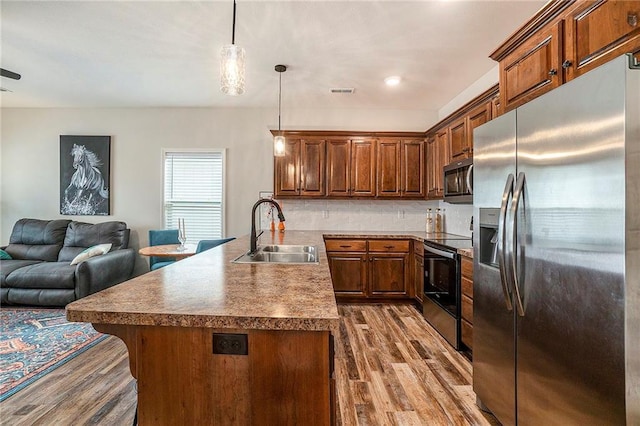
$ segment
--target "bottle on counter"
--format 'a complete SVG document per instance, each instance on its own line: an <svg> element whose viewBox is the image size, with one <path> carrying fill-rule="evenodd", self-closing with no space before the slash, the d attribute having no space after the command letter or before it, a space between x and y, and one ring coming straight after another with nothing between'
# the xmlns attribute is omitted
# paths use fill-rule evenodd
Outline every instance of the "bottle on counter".
<svg viewBox="0 0 640 426"><path fill-rule="evenodd" d="M427 211L426 220L426 232L427 234L435 232L434 231L434 227L432 209L428 207Z"/></svg>
<svg viewBox="0 0 640 426"><path fill-rule="evenodd" d="M435 217L435 232L438 233L442 233L443 231L443 217L440 208L436 208Z"/></svg>

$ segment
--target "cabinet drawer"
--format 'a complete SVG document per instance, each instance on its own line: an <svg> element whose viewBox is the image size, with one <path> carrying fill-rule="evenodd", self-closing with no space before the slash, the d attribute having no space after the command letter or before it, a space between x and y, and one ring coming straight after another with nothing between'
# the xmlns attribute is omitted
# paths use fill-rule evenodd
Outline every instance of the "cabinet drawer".
<svg viewBox="0 0 640 426"><path fill-rule="evenodd" d="M369 240L369 251L374 252L409 252L410 240Z"/></svg>
<svg viewBox="0 0 640 426"><path fill-rule="evenodd" d="M473 323L473 300L467 296L463 295L462 298L462 318L470 322L471 323Z"/></svg>
<svg viewBox="0 0 640 426"><path fill-rule="evenodd" d="M339 251L362 252L366 251L366 240L349 240L331 239L327 239L325 241L326 251Z"/></svg>
<svg viewBox="0 0 640 426"><path fill-rule="evenodd" d="M465 256L461 256L461 270L462 276L468 278L468 279L473 280L473 261L472 259Z"/></svg>
<svg viewBox="0 0 640 426"><path fill-rule="evenodd" d="M463 319L461 322L461 337L462 343L464 343L468 348L472 349L473 347L473 326L465 320Z"/></svg>
<svg viewBox="0 0 640 426"><path fill-rule="evenodd" d="M461 280L462 294L472 299L473 297L473 281L463 276Z"/></svg>

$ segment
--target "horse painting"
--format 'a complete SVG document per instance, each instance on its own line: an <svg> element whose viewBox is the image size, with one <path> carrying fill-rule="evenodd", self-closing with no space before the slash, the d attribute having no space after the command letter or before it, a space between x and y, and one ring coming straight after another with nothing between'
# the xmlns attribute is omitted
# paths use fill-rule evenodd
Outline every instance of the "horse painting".
<svg viewBox="0 0 640 426"><path fill-rule="evenodd" d="M75 170L71 176L70 181L64 192L64 196L61 202L61 214L84 215L104 215L108 214L109 189L105 181L99 168L102 164L100 158L91 150L84 145L74 143L69 153L73 159L72 167Z"/></svg>

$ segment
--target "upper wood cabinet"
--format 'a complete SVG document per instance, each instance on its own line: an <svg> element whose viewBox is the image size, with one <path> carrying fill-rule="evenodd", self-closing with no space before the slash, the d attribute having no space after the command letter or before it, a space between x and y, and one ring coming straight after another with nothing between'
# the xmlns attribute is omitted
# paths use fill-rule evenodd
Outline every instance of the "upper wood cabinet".
<svg viewBox="0 0 640 426"><path fill-rule="evenodd" d="M449 146L449 129L446 128L436 132L435 137L428 142L430 145L428 148L427 162L429 187L428 191L427 198L432 199L438 199L443 197L444 192L443 171L443 167L450 163Z"/></svg>
<svg viewBox="0 0 640 426"><path fill-rule="evenodd" d="M331 197L347 197L351 196L351 140L328 140L327 145L327 195Z"/></svg>
<svg viewBox="0 0 640 426"><path fill-rule="evenodd" d="M359 197L370 197L375 195L376 187L376 163L375 157L376 143L372 138L367 140L352 140L351 145L351 195Z"/></svg>
<svg viewBox="0 0 640 426"><path fill-rule="evenodd" d="M468 145L469 151L467 151L467 157L471 157L473 154L473 130L477 127L491 120L494 116L492 115L493 103L492 101L489 101L483 105L479 105L479 106L470 111L467 117L468 137Z"/></svg>
<svg viewBox="0 0 640 426"><path fill-rule="evenodd" d="M402 192L401 187L401 141L393 139L381 139L378 144L377 163L377 196L400 197Z"/></svg>
<svg viewBox="0 0 640 426"><path fill-rule="evenodd" d="M315 197L325 196L325 140L288 139L285 143L285 157L275 157L275 197L290 196Z"/></svg>
<svg viewBox="0 0 640 426"><path fill-rule="evenodd" d="M378 141L377 158L377 197L425 198L425 178L424 171L425 165L424 144L423 140L404 140L388 138L383 138Z"/></svg>
<svg viewBox="0 0 640 426"><path fill-rule="evenodd" d="M453 122L449 127L449 132L451 159L450 162L459 161L473 156L473 130L477 127L489 121L492 117L492 102L489 101L474 108L462 117Z"/></svg>
<svg viewBox="0 0 640 426"><path fill-rule="evenodd" d="M402 196L408 198L424 198L426 194L425 163L425 155L424 140L403 140L401 146L401 184Z"/></svg>
<svg viewBox="0 0 640 426"><path fill-rule="evenodd" d="M375 195L375 141L371 139L366 140L351 140L339 139L327 141L327 195L331 197L369 197Z"/></svg>
<svg viewBox="0 0 640 426"><path fill-rule="evenodd" d="M451 160L454 161L466 158L469 156L471 150L469 137L468 136L468 120L466 116L459 119L450 125L449 130Z"/></svg>
<svg viewBox="0 0 640 426"><path fill-rule="evenodd" d="M427 131L425 147L426 151L426 190L428 199L441 199L444 194L443 167L453 162L472 157L473 153L473 130L498 115L499 101L498 85L496 84L463 106Z"/></svg>
<svg viewBox="0 0 640 426"><path fill-rule="evenodd" d="M632 53L640 60L640 1L634 0L627 1L595 0L578 1L552 0L492 53L490 57L500 63L500 107L503 112L513 109L606 62L625 53Z"/></svg>
<svg viewBox="0 0 640 426"><path fill-rule="evenodd" d="M561 70L562 58L562 23L561 21L541 31L534 37L528 40L507 56L500 62L500 88L501 104L506 111L528 102L532 99L557 87L563 83L563 74Z"/></svg>
<svg viewBox="0 0 640 426"><path fill-rule="evenodd" d="M600 0L580 2L571 9L565 19L565 63L567 80L577 77L590 70L612 59L625 53L640 53L640 1L608 1Z"/></svg>
<svg viewBox="0 0 640 426"><path fill-rule="evenodd" d="M426 145L427 166L426 177L426 185L427 197L430 198L434 197L437 190L437 184L435 180L436 170L436 161L437 153L436 149L435 136L427 138Z"/></svg>
<svg viewBox="0 0 640 426"><path fill-rule="evenodd" d="M423 138L423 133L411 132L382 132L294 131L284 132L286 140L286 156L275 158L274 177L275 197L339 198L344 197L378 197L387 198L396 197L418 199L425 199L425 160Z"/></svg>

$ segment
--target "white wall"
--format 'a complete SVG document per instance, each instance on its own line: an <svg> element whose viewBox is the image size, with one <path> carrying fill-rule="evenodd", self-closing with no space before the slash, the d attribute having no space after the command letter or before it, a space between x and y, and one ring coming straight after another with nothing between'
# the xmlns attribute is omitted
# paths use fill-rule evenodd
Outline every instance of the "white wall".
<svg viewBox="0 0 640 426"><path fill-rule="evenodd" d="M469 86L457 96L444 106L438 111L438 119L432 125L445 118L456 110L494 85L498 83L499 79L499 66L497 65L488 72Z"/></svg>
<svg viewBox="0 0 640 426"><path fill-rule="evenodd" d="M230 236L248 234L250 227L250 210L260 191L271 191L273 187L273 161L270 129L277 127L277 109L158 108L136 109L52 109L2 108L1 113L0 172L0 244L7 244L14 221L24 217L48 219L61 218L59 211L59 135L111 135L111 216L72 217L76 219L94 223L109 220L124 220L132 230L131 246L135 248L147 244L148 229L162 228L162 148L227 148L226 181L226 234ZM421 131L426 130L426 123L435 119L435 112L378 110L311 110L297 109L282 116L285 129L319 129Z"/></svg>

